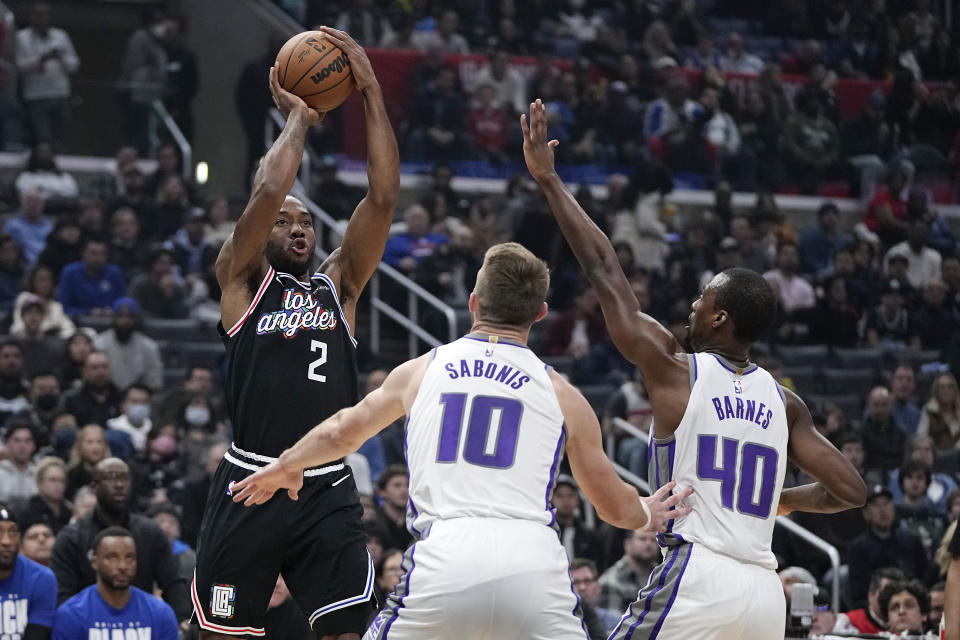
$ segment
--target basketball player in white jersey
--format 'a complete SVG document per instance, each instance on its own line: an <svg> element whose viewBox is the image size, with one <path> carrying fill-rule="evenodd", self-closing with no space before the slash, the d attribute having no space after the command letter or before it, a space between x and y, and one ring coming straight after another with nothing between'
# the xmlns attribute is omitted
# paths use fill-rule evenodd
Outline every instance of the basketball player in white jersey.
<svg viewBox="0 0 960 640"><path fill-rule="evenodd" d="M234 501L260 505L284 487L294 499L303 481L303 469L345 456L402 415L407 415L406 451L410 472L409 530L420 539L404 555L405 576L365 636L367 640L447 639L454 640L583 640L586 635L568 573L569 561L554 528L555 518L549 502L564 448L578 483L603 520L621 528L664 531L667 518L690 511L679 502L690 495L689 488L664 499L676 484L671 481L650 498L641 498L634 489L620 480L603 452L598 420L584 397L525 346L531 324L545 316L549 275L546 264L520 245L508 242L488 249L468 304L474 321L471 334L397 367L378 390L320 424L269 466L235 485Z"/></svg>
<svg viewBox="0 0 960 640"><path fill-rule="evenodd" d="M864 504L866 486L850 463L816 431L805 403L749 360L751 345L772 325L776 311L776 297L761 275L746 269L729 269L714 277L691 307L688 355L666 329L642 311L607 236L593 224L554 171L554 140L548 142L546 110L539 100L531 105L530 124L522 117L526 165L542 189L564 235L599 297L609 334L622 355L641 369L654 414L650 480L661 488L671 481L694 488L691 513L676 515L659 539L665 557L611 635L611 639L707 640L784 638L785 604L771 545L775 517L795 510L830 513ZM818 482L781 491L788 458Z"/></svg>

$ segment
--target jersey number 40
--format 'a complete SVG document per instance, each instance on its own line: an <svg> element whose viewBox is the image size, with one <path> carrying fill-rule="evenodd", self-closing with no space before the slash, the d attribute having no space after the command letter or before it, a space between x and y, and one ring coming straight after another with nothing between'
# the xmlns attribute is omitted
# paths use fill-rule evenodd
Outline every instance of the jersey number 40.
<svg viewBox="0 0 960 640"><path fill-rule="evenodd" d="M775 486L779 455L775 449L752 442L741 443L734 438L722 438L720 467L717 466L717 455L718 435L698 435L698 445L697 474L700 479L720 482L721 503L724 508L733 510L735 489L737 511L745 515L766 519L770 514ZM762 469L758 474L758 465ZM758 475L760 480L758 488Z"/></svg>

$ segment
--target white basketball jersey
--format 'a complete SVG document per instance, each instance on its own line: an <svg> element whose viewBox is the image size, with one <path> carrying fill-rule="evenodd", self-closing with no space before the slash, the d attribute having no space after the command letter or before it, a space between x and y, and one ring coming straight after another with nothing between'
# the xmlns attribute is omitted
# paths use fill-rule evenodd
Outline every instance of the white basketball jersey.
<svg viewBox="0 0 960 640"><path fill-rule="evenodd" d="M433 520L463 517L520 518L553 526L554 518L549 502L564 443L563 417L545 364L525 346L507 342L491 343L485 338L468 336L435 349L408 417L406 433L406 451L410 477L410 502L408 510L408 527L415 536L423 536Z"/></svg>
<svg viewBox="0 0 960 640"><path fill-rule="evenodd" d="M690 356L691 388L689 402L680 424L671 438L654 440L649 470L652 485L661 486L673 478L680 487L694 486L694 494L686 501L694 508L688 516L674 520L660 543L668 545L682 541L700 543L715 552L772 569L777 569L771 542L778 504L786 469L789 432L783 395L779 385L768 372L754 365L741 369L714 354L701 353Z"/></svg>

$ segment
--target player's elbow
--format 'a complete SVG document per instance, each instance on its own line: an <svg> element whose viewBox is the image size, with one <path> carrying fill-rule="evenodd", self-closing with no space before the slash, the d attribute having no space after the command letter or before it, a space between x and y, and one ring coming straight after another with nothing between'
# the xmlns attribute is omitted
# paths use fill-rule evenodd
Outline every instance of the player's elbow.
<svg viewBox="0 0 960 640"><path fill-rule="evenodd" d="M367 202L378 212L385 216L388 215L392 218L395 213L398 199L399 189L399 178L395 180L391 180L389 184L376 186L372 185L366 197Z"/></svg>
<svg viewBox="0 0 960 640"><path fill-rule="evenodd" d="M848 509L857 508L864 506L866 499L867 489L863 479L857 473L853 474L831 492L834 498L839 501Z"/></svg>

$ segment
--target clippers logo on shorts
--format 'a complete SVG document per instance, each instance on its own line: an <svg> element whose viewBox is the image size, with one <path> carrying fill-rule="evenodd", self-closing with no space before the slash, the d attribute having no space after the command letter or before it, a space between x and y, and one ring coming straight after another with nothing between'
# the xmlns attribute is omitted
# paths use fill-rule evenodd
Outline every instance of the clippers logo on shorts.
<svg viewBox="0 0 960 640"><path fill-rule="evenodd" d="M743 387L742 380L738 379L734 381L734 389L736 394L742 394L743 392Z"/></svg>
<svg viewBox="0 0 960 640"><path fill-rule="evenodd" d="M263 313L258 320L256 331L257 335L264 335L281 332L285 338L293 338L301 330L334 330L338 323L336 310L325 309L312 293L294 289L285 289L282 298L282 309Z"/></svg>
<svg viewBox="0 0 960 640"><path fill-rule="evenodd" d="M222 618L229 619L233 618L235 609L234 604L236 596L235 587L231 585L216 584L211 587L210 612L212 616Z"/></svg>

